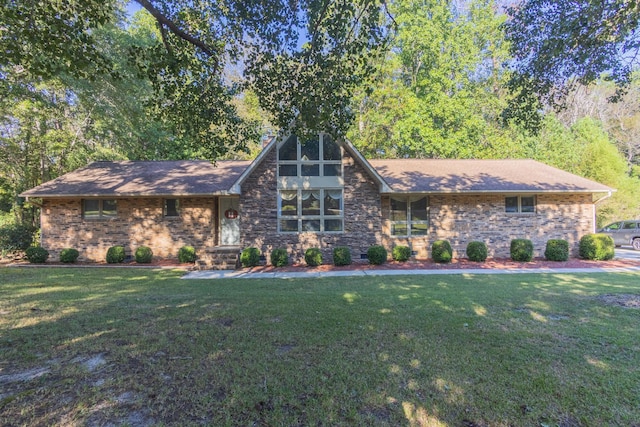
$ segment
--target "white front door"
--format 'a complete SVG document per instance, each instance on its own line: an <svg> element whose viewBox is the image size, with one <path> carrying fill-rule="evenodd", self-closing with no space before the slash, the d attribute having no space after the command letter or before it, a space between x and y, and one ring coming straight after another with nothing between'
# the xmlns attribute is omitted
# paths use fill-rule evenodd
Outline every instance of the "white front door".
<svg viewBox="0 0 640 427"><path fill-rule="evenodd" d="M239 224L240 220L239 205L239 199L236 197L221 197L219 200L219 211L220 233L220 246L234 246L240 244L240 228Z"/></svg>

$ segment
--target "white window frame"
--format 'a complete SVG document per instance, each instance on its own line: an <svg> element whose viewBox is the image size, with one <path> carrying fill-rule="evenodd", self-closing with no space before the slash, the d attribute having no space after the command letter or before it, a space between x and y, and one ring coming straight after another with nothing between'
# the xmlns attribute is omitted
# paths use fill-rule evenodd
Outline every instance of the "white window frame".
<svg viewBox="0 0 640 427"><path fill-rule="evenodd" d="M390 226L389 230L389 234L394 237L422 237L427 235L430 221L430 208L429 197L427 196L415 195L417 196L389 196L389 222ZM392 220L392 199L406 203L406 220ZM422 199L426 199L426 212L427 220L414 220L412 213L412 203L422 200ZM418 225L426 225L427 232L423 234L412 234L413 224ZM402 234L394 234L394 225L406 225L406 233Z"/></svg>
<svg viewBox="0 0 640 427"><path fill-rule="evenodd" d="M288 190L282 189L278 191L278 213L277 217L278 223L278 232L285 234L295 234L303 232L310 233L319 233L338 234L344 232L344 190L341 188L323 188L319 189L304 189ZM319 215L303 215L303 201L302 194L309 191L314 192L319 192ZM325 214L325 200L328 192L340 192L340 215L329 215ZM296 215L283 215L283 203L282 192L296 192ZM340 230L325 230L325 221L329 220L339 220L341 225ZM320 226L318 230L305 230L303 225L305 221L319 221ZM297 226L295 230L283 230L282 225L282 221L297 221Z"/></svg>
<svg viewBox="0 0 640 427"><path fill-rule="evenodd" d="M301 158L302 154L302 145L300 139L294 136L291 137L296 139L296 160L280 160L280 147L278 147L277 160L278 166L277 168L278 178L290 179L295 177L302 178L323 178L327 177L333 179L338 178L342 178L344 173L342 162L343 148L339 146L340 152L339 159L335 160L324 160L324 138L330 138L329 134L318 134L318 146L319 151L317 160L304 160ZM296 165L296 175L280 175L280 166L286 166L289 165ZM302 170L304 166L313 166L317 165L319 169L318 175L302 175ZM325 166L329 166L339 166L339 173L336 175L325 175ZM289 139L287 137L286 143ZM331 141L335 144L337 142Z"/></svg>
<svg viewBox="0 0 640 427"><path fill-rule="evenodd" d="M536 214L537 210L537 199L535 195L513 195L509 196L505 196L505 213L509 215L517 214L532 215ZM528 199L527 198L533 199L533 203L531 207L533 211L523 211L522 198ZM517 199L517 206L515 211L509 211L507 207L507 199Z"/></svg>
<svg viewBox="0 0 640 427"><path fill-rule="evenodd" d="M117 217L117 199L82 199L82 217L89 220L96 219L109 219ZM98 201L98 211L88 211L86 208L86 201ZM105 202L113 202L115 208L113 214L108 214L104 207ZM97 212L97 214L91 215L87 215L87 212Z"/></svg>

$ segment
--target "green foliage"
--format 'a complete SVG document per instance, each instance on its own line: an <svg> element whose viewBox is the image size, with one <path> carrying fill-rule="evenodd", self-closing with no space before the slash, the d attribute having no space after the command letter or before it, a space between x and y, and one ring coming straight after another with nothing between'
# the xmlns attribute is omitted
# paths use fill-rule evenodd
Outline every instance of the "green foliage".
<svg viewBox="0 0 640 427"><path fill-rule="evenodd" d="M567 261L569 258L569 245L568 241L560 239L551 239L547 241L544 255L547 260L554 261Z"/></svg>
<svg viewBox="0 0 640 427"><path fill-rule="evenodd" d="M25 254L27 258L30 263L45 263L49 256L49 252L45 249L39 246L32 246L26 249Z"/></svg>
<svg viewBox="0 0 640 427"><path fill-rule="evenodd" d="M528 239L512 239L510 246L510 256L513 261L524 262L530 262L533 258L533 243Z"/></svg>
<svg viewBox="0 0 640 427"><path fill-rule="evenodd" d="M349 248L344 246L339 247L335 247L333 250L333 264L336 266L341 266L350 265L352 262L351 252Z"/></svg>
<svg viewBox="0 0 640 427"><path fill-rule="evenodd" d="M306 264L309 266L318 266L322 264L323 260L322 253L319 248L308 248L305 252L304 256Z"/></svg>
<svg viewBox="0 0 640 427"><path fill-rule="evenodd" d="M179 249L178 255L178 259L180 263L193 263L196 261L197 257L195 249L193 246L185 245Z"/></svg>
<svg viewBox="0 0 640 427"><path fill-rule="evenodd" d="M375 265L381 265L387 261L387 252L384 246L378 245L373 245L367 249L367 257L370 264Z"/></svg>
<svg viewBox="0 0 640 427"><path fill-rule="evenodd" d="M434 262L441 263L447 263L451 262L452 258L452 248L450 244L447 240L438 240L433 242L431 246L432 256Z"/></svg>
<svg viewBox="0 0 640 427"><path fill-rule="evenodd" d="M240 261L243 267L252 267L260 265L260 249L253 247L248 247L250 248L245 248L242 252L240 257Z"/></svg>
<svg viewBox="0 0 640 427"><path fill-rule="evenodd" d="M153 254L152 249L146 246L141 246L136 249L134 256L135 254L135 261L138 263L151 263L153 256Z"/></svg>
<svg viewBox="0 0 640 427"><path fill-rule="evenodd" d="M110 264L120 263L124 262L125 258L125 248L122 246L111 246L107 251L106 258L106 262Z"/></svg>
<svg viewBox="0 0 640 427"><path fill-rule="evenodd" d="M589 234L582 237L579 242L579 254L580 258L590 260L611 260L615 255L615 245L612 237L608 235L600 233Z"/></svg>
<svg viewBox="0 0 640 427"><path fill-rule="evenodd" d="M484 262L488 255L488 251L487 246L484 242L478 241L472 241L467 244L466 253L469 260L476 262Z"/></svg>
<svg viewBox="0 0 640 427"><path fill-rule="evenodd" d="M289 265L289 259L288 254L286 249L282 248L278 248L273 250L270 257L271 264L275 267L283 267Z"/></svg>
<svg viewBox="0 0 640 427"><path fill-rule="evenodd" d="M0 251L4 253L5 252L11 253L15 252L24 251L33 243L33 230L23 225L11 224L0 227Z"/></svg>
<svg viewBox="0 0 640 427"><path fill-rule="evenodd" d="M406 262L411 256L411 250L408 246L398 245L393 248L392 253L392 257L394 261L401 262Z"/></svg>
<svg viewBox="0 0 640 427"><path fill-rule="evenodd" d="M77 259L79 256L79 251L73 248L64 248L60 253L60 261L64 263L75 263Z"/></svg>

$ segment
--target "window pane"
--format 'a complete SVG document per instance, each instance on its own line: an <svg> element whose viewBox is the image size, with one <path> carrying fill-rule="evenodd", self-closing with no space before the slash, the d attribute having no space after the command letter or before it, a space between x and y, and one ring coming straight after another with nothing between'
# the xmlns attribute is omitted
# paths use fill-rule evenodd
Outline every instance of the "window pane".
<svg viewBox="0 0 640 427"><path fill-rule="evenodd" d="M323 166L323 170L324 176L342 176L342 169L340 164L326 164Z"/></svg>
<svg viewBox="0 0 640 427"><path fill-rule="evenodd" d="M303 164L301 167L301 176L319 176L319 164L313 164L307 165Z"/></svg>
<svg viewBox="0 0 640 427"><path fill-rule="evenodd" d="M308 140L301 144L301 160L305 161L306 160L319 160L319 141L318 137L311 140Z"/></svg>
<svg viewBox="0 0 640 427"><path fill-rule="evenodd" d="M294 136L290 136L279 149L279 160L297 160L297 138Z"/></svg>
<svg viewBox="0 0 640 427"><path fill-rule="evenodd" d="M102 200L102 216L115 216L117 215L117 211L116 202L115 200Z"/></svg>
<svg viewBox="0 0 640 427"><path fill-rule="evenodd" d="M411 202L411 221L428 221L427 202L427 198L425 197L415 201Z"/></svg>
<svg viewBox="0 0 640 427"><path fill-rule="evenodd" d="M394 235L398 235L403 236L407 235L407 224L392 224L391 227L391 234Z"/></svg>
<svg viewBox="0 0 640 427"><path fill-rule="evenodd" d="M302 216L316 215L320 215L320 209L319 190L314 191L302 191Z"/></svg>
<svg viewBox="0 0 640 427"><path fill-rule="evenodd" d="M297 191L281 191L281 205L280 212L281 216L296 216L298 211L297 210Z"/></svg>
<svg viewBox="0 0 640 427"><path fill-rule="evenodd" d="M412 223L411 228L411 232L412 236L420 236L427 235L428 233L428 224L424 223Z"/></svg>
<svg viewBox="0 0 640 427"><path fill-rule="evenodd" d="M338 232L343 230L343 221L340 219L333 219L329 220L325 220L325 231L328 232Z"/></svg>
<svg viewBox="0 0 640 427"><path fill-rule="evenodd" d="M391 208L390 219L393 221L407 221L407 204L406 200L400 200L391 198Z"/></svg>
<svg viewBox="0 0 640 427"><path fill-rule="evenodd" d="M284 164L286 165L279 165L279 176L297 176L297 165L288 165Z"/></svg>
<svg viewBox="0 0 640 427"><path fill-rule="evenodd" d="M342 192L334 190L325 190L324 209L324 215L329 216L338 216L342 215Z"/></svg>
<svg viewBox="0 0 640 427"><path fill-rule="evenodd" d="M297 232L298 230L298 221L296 220L281 220L280 223L280 231L283 232Z"/></svg>
<svg viewBox="0 0 640 427"><path fill-rule="evenodd" d="M535 197L531 196L532 197L521 197L521 212L526 213L534 213L535 211Z"/></svg>
<svg viewBox="0 0 640 427"><path fill-rule="evenodd" d="M95 217L99 216L99 205L100 201L98 200L83 200L83 205L84 203L83 209L85 218L86 217Z"/></svg>
<svg viewBox="0 0 640 427"><path fill-rule="evenodd" d="M505 211L508 213L517 213L518 211L518 197L506 197L505 200Z"/></svg>
<svg viewBox="0 0 640 427"><path fill-rule="evenodd" d="M341 160L341 153L340 146L334 142L331 136L324 134L323 137L323 160Z"/></svg>
<svg viewBox="0 0 640 427"><path fill-rule="evenodd" d="M320 220L303 220L302 223L302 231L316 231L314 232L320 231Z"/></svg>
<svg viewBox="0 0 640 427"><path fill-rule="evenodd" d="M636 229L636 223L634 222L627 222L623 224L623 228L626 229Z"/></svg>
<svg viewBox="0 0 640 427"><path fill-rule="evenodd" d="M165 202L165 216L178 216L178 200L176 199L166 199Z"/></svg>

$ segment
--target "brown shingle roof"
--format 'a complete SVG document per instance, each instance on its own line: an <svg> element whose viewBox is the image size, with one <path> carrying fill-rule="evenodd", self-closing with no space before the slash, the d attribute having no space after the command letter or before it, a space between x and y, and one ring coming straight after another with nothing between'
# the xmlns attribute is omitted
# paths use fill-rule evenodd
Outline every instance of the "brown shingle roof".
<svg viewBox="0 0 640 427"><path fill-rule="evenodd" d="M408 193L461 193L512 192L607 192L613 190L606 186L533 160L479 160L435 159L394 159L390 160L368 160L395 192Z"/></svg>
<svg viewBox="0 0 640 427"><path fill-rule="evenodd" d="M215 165L207 161L116 161L114 162L94 162L85 167L66 174L23 193L23 197L46 197L135 196L188 196L222 194L227 193L233 184L250 163L249 161L218 161Z"/></svg>

